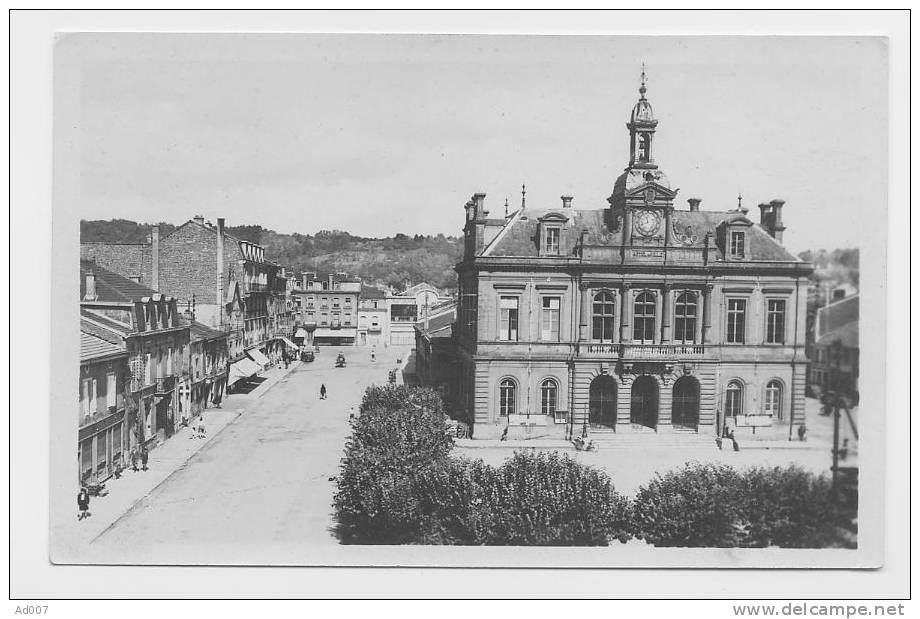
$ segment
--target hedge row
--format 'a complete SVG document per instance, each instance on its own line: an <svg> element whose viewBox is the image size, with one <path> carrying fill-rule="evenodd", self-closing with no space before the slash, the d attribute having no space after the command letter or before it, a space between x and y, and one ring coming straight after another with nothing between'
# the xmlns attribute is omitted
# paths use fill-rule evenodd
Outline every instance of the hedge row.
<svg viewBox="0 0 920 619"><path fill-rule="evenodd" d="M809 473L796 466L768 468L756 467L740 471L727 465L693 463L659 477L640 489L631 504L630 531L633 536L656 546L705 547L754 547L817 548L835 545L839 537L838 528L846 524L842 510L831 501L831 486L827 478Z"/></svg>
<svg viewBox="0 0 920 619"><path fill-rule="evenodd" d="M838 529L847 519L831 500L829 481L796 467L736 469L727 465L692 464L658 477L639 490L632 502L616 492L607 474L555 452L518 452L497 468L476 460L449 457L453 442L446 432L446 419L439 394L431 390L401 385L368 388L348 441L337 482L335 507L341 539L346 543L381 544L544 545L603 545L635 537L657 546L712 547L827 547L839 544Z"/></svg>

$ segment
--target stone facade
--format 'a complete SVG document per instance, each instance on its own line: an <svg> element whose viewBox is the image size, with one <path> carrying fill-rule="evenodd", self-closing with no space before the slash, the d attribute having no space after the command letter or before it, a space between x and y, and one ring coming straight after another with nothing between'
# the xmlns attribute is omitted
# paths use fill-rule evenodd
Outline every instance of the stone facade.
<svg viewBox="0 0 920 619"><path fill-rule="evenodd" d="M644 85L629 121L630 161L603 210L578 210L569 195L556 207L526 205L502 218L489 217L484 194L475 194L466 205L465 255L456 268L459 278L458 318L455 333L460 364L460 386L453 405L474 423L474 438L496 437L517 423L540 426L542 434L563 436L585 428L601 431L719 433L727 424L741 434L764 424L791 435L804 418L804 392L807 364L804 352L807 279L813 268L787 252L781 245L783 200L760 204L760 224L750 221L739 197L738 207L720 212L700 210L700 200L690 198L687 210L674 208L676 193L654 159L652 146L657 125Z"/></svg>

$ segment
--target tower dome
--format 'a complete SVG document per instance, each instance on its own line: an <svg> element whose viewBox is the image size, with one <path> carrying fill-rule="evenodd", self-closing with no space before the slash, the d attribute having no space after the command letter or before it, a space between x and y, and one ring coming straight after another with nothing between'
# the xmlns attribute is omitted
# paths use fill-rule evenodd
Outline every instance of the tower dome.
<svg viewBox="0 0 920 619"><path fill-rule="evenodd" d="M651 104L646 98L645 94L647 90L645 85L646 81L644 66L641 77L641 84L639 89L640 97L632 110L630 118L630 124L643 123L651 123L655 122L654 113Z"/></svg>

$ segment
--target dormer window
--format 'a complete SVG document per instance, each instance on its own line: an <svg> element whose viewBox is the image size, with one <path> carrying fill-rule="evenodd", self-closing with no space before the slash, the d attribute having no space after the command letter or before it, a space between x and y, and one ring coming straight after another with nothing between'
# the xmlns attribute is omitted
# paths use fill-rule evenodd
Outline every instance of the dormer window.
<svg viewBox="0 0 920 619"><path fill-rule="evenodd" d="M544 246L544 250L546 254L557 255L560 253L560 236L561 230L557 227L548 227L546 231Z"/></svg>
<svg viewBox="0 0 920 619"><path fill-rule="evenodd" d="M562 254L562 231L563 227L568 220L567 216L558 212L551 212L544 216L539 218L539 244L540 254L546 256L557 256Z"/></svg>
<svg viewBox="0 0 920 619"><path fill-rule="evenodd" d="M731 231L730 236L730 244L729 253L732 258L745 258L745 233L742 231Z"/></svg>

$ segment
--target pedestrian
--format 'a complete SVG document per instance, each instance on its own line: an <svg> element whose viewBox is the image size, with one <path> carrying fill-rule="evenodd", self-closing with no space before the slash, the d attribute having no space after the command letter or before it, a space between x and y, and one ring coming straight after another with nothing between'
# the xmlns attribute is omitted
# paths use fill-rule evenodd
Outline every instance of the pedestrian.
<svg viewBox="0 0 920 619"><path fill-rule="evenodd" d="M736 452L740 451L740 447L735 437L735 434L733 430L730 433L729 438L730 438L732 442L733 450Z"/></svg>
<svg viewBox="0 0 920 619"><path fill-rule="evenodd" d="M130 459L133 472L138 472L138 454L137 449L131 450Z"/></svg>
<svg viewBox="0 0 920 619"><path fill-rule="evenodd" d="M354 419L355 415L355 409L353 405L352 407L350 407L349 415L349 419Z"/></svg>
<svg viewBox="0 0 920 619"><path fill-rule="evenodd" d="M371 356L371 361L374 362L375 362L376 356L375 357L375 352L372 351Z"/></svg>
<svg viewBox="0 0 920 619"><path fill-rule="evenodd" d="M90 496L86 487L81 487L77 497L77 501L80 512L78 515L78 520L83 520L91 515L89 511Z"/></svg>
<svg viewBox="0 0 920 619"><path fill-rule="evenodd" d="M289 366L289 363L287 351L285 350L282 354L282 359L286 370Z"/></svg>
<svg viewBox="0 0 920 619"><path fill-rule="evenodd" d="M198 436L202 439L206 437L206 432L204 420L203 413L201 413L198 420Z"/></svg>
<svg viewBox="0 0 920 619"><path fill-rule="evenodd" d="M143 471L148 471L148 461L149 455L146 446L142 446L140 456Z"/></svg>
<svg viewBox="0 0 920 619"><path fill-rule="evenodd" d="M325 384L321 384L320 391L320 399L326 399L327 390Z"/></svg>
<svg viewBox="0 0 920 619"><path fill-rule="evenodd" d="M805 425L804 424L800 424L797 431L799 440L803 443L806 439L806 435L807 429Z"/></svg>

